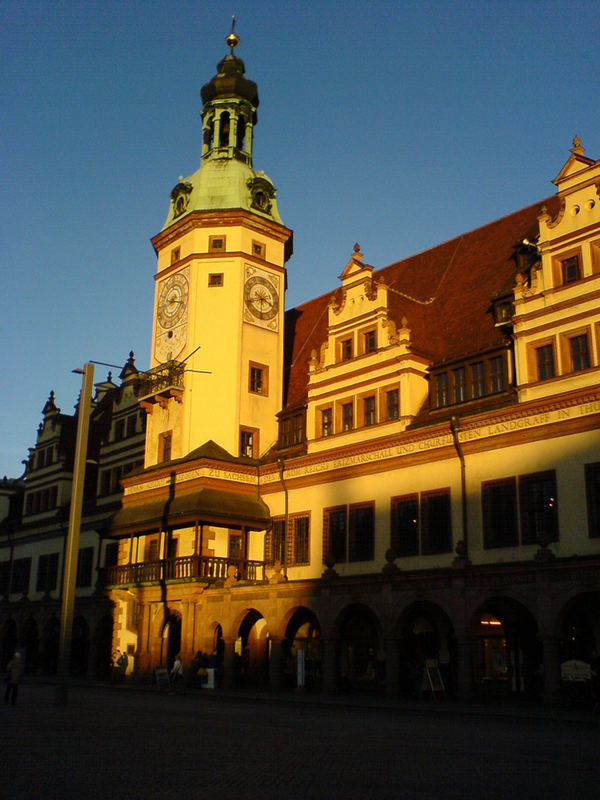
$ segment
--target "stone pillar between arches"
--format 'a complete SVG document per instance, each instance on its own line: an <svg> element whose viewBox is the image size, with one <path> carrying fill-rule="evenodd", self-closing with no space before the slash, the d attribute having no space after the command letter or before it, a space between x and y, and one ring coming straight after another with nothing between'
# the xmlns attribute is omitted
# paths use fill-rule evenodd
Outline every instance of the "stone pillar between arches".
<svg viewBox="0 0 600 800"><path fill-rule="evenodd" d="M560 665L560 644L559 640L549 637L543 639L543 697L544 705L549 706L557 706L560 702L560 690L561 686Z"/></svg>
<svg viewBox="0 0 600 800"><path fill-rule="evenodd" d="M235 686L235 647L236 639L224 639L223 666L222 687L227 690L232 690Z"/></svg>
<svg viewBox="0 0 600 800"><path fill-rule="evenodd" d="M394 700L398 698L399 694L399 640L395 638L385 639L385 694L389 699Z"/></svg>
<svg viewBox="0 0 600 800"><path fill-rule="evenodd" d="M472 640L466 637L461 637L457 639L457 699L464 701L471 700L473 696L472 675L472 655L473 651Z"/></svg>
<svg viewBox="0 0 600 800"><path fill-rule="evenodd" d="M276 692L280 691L282 687L283 670L282 645L282 639L271 637L270 642L269 675L269 690Z"/></svg>
<svg viewBox="0 0 600 800"><path fill-rule="evenodd" d="M337 690L336 669L336 651L337 641L334 639L324 639L322 642L322 681L323 691L329 693L333 693Z"/></svg>

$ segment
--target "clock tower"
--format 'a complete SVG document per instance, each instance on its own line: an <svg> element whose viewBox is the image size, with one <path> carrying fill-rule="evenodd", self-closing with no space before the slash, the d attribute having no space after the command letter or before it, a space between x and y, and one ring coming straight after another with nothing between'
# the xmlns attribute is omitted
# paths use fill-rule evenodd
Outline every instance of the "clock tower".
<svg viewBox="0 0 600 800"><path fill-rule="evenodd" d="M158 258L152 341L151 368L142 403L147 411L146 466L183 457L211 439L234 456L260 457L277 441L277 415L282 402L285 264L292 252L292 232L282 224L277 208L275 187L264 172L253 169L253 140L259 102L256 84L245 77L244 62L233 54L240 38L232 31L226 40L231 52L217 65L217 73L202 89L202 147L200 168L187 178L180 177L171 192L169 212L162 230L152 240Z"/></svg>

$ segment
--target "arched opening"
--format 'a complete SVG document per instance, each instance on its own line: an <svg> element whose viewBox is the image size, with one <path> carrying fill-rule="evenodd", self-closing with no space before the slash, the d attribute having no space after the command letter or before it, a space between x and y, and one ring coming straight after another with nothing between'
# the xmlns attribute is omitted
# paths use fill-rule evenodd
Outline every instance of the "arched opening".
<svg viewBox="0 0 600 800"><path fill-rule="evenodd" d="M245 616L239 628L238 635L235 645L235 657L234 668L236 685L243 687L257 687L265 685L268 680L269 644L267 625L265 620L259 612L253 609Z"/></svg>
<svg viewBox="0 0 600 800"><path fill-rule="evenodd" d="M214 125L214 121L212 117L207 123L204 128L203 135L203 143L205 147L206 152L210 151L213 147Z"/></svg>
<svg viewBox="0 0 600 800"><path fill-rule="evenodd" d="M81 616L76 616L73 621L70 662L70 669L71 675L81 677L87 674L89 650L89 627L87 621Z"/></svg>
<svg viewBox="0 0 600 800"><path fill-rule="evenodd" d="M94 672L96 677L101 680L110 680L111 676L112 659L111 655L113 632L113 619L111 615L106 615L100 619L97 625L94 638Z"/></svg>
<svg viewBox="0 0 600 800"><path fill-rule="evenodd" d="M518 602L509 598L498 597L490 600L482 606L475 616L473 624L473 673L475 694L483 699L517 697L530 698L539 697L542 691L541 674L541 649L537 634L537 626L531 613Z"/></svg>
<svg viewBox="0 0 600 800"><path fill-rule="evenodd" d="M561 638L560 656L561 666L561 691L564 701L570 706L591 707L600 702L600 592L587 592L573 598L564 611L560 632Z"/></svg>
<svg viewBox="0 0 600 800"><path fill-rule="evenodd" d="M219 141L219 147L229 147L230 125L230 117L229 112L223 112L220 116Z"/></svg>
<svg viewBox="0 0 600 800"><path fill-rule="evenodd" d="M246 133L246 120L244 116L240 115L237 120L236 141L236 146L238 150L245 151Z"/></svg>
<svg viewBox="0 0 600 800"><path fill-rule="evenodd" d="M25 672L33 675L37 674L39 665L39 636L37 623L33 618L29 618L24 625L22 639L25 652Z"/></svg>
<svg viewBox="0 0 600 800"><path fill-rule="evenodd" d="M454 695L456 679L456 647L452 623L444 611L433 603L417 602L405 609L398 622L397 629L399 636L399 688L401 696L410 697L418 696L424 692L433 691L431 682L433 679L435 688ZM441 686L435 680L436 670L440 670Z"/></svg>
<svg viewBox="0 0 600 800"><path fill-rule="evenodd" d="M0 666L3 671L13 655L18 643L17 628L15 621L9 618L4 624L0 641Z"/></svg>
<svg viewBox="0 0 600 800"><path fill-rule="evenodd" d="M170 612L162 633L161 648L161 664L166 664L167 668L171 670L177 654L179 654L181 649L181 623L182 625L181 615L176 612Z"/></svg>
<svg viewBox="0 0 600 800"><path fill-rule="evenodd" d="M294 613L287 626L285 638L283 644L284 680L283 684L285 688L295 688L299 686L314 690L320 690L322 685L322 674L321 670L322 656L321 630L317 618L309 609L301 608Z"/></svg>
<svg viewBox="0 0 600 800"><path fill-rule="evenodd" d="M340 620L337 659L337 674L339 687L344 691L371 691L383 689L384 667L382 641L379 622L371 610L363 606L355 605L346 610Z"/></svg>
<svg viewBox="0 0 600 800"><path fill-rule="evenodd" d="M53 616L46 624L43 629L40 652L40 657L42 672L47 675L51 675L56 674L58 666L58 657L60 633L60 623L58 619Z"/></svg>

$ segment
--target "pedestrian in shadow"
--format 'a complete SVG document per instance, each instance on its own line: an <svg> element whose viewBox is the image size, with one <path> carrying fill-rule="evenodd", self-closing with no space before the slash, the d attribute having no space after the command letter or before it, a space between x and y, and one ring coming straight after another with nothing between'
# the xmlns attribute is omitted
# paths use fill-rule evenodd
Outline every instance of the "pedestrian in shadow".
<svg viewBox="0 0 600 800"><path fill-rule="evenodd" d="M9 662L6 669L6 689L4 697L4 702L8 704L10 702L14 705L17 699L19 682L23 670L23 666L20 652L16 651L13 657Z"/></svg>

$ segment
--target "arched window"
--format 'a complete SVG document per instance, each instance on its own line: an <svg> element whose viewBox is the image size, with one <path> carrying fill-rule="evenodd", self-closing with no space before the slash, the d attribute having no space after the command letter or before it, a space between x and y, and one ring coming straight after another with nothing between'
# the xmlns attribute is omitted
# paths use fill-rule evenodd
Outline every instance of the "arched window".
<svg viewBox="0 0 600 800"><path fill-rule="evenodd" d="M245 150L246 130L246 120L244 116L240 115L238 119L237 128L237 137L236 146L238 150Z"/></svg>
<svg viewBox="0 0 600 800"><path fill-rule="evenodd" d="M230 116L228 112L223 112L220 117L220 122L219 147L226 147L229 145L230 123Z"/></svg>

